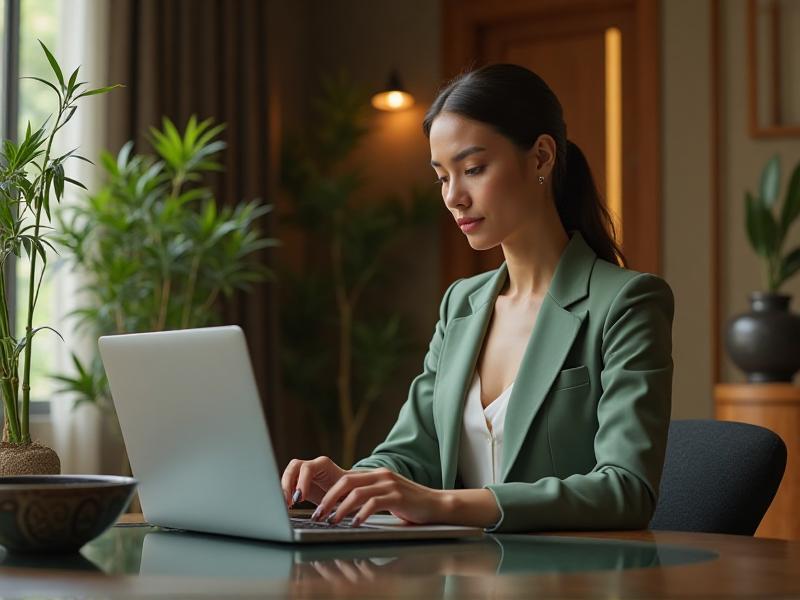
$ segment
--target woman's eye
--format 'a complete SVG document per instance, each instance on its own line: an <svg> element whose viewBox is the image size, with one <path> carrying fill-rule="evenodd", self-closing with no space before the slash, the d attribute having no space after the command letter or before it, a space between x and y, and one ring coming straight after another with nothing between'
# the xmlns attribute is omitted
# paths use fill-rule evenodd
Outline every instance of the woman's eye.
<svg viewBox="0 0 800 600"><path fill-rule="evenodd" d="M446 183L447 183L448 179L447 176L440 176L442 177L438 177L434 182L435 184L442 185Z"/></svg>
<svg viewBox="0 0 800 600"><path fill-rule="evenodd" d="M467 169L464 171L465 175L470 176L478 175L478 174L482 173L485 168L485 166L481 165L479 166L478 166Z"/></svg>

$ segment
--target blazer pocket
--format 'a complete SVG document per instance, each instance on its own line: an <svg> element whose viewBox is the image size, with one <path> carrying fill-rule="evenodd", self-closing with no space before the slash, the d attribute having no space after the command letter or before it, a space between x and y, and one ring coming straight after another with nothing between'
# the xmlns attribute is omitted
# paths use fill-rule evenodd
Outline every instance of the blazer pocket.
<svg viewBox="0 0 800 600"><path fill-rule="evenodd" d="M587 366L583 365L576 367L562 370L557 377L551 389L553 391L577 387L588 384L589 382L589 372Z"/></svg>

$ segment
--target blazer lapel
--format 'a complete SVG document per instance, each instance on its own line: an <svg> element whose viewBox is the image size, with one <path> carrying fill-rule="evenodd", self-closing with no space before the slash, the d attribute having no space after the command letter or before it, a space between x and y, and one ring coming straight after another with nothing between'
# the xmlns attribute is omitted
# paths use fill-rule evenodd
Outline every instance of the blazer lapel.
<svg viewBox="0 0 800 600"><path fill-rule="evenodd" d="M585 315L575 315L562 308L548 295L542 303L534 330L525 352L509 399L505 421L503 452L501 464L501 481L505 481L514 462L525 440L529 429L564 362L575 338Z"/></svg>
<svg viewBox="0 0 800 600"><path fill-rule="evenodd" d="M459 449L465 398L492 314L496 298L506 281L507 271L504 263L488 282L473 293L469 299L473 312L469 315L453 319L448 325L445 337L446 341L440 361L434 411L434 418L439 439L440 457L442 468L442 481L443 489L453 489L456 480Z"/></svg>
<svg viewBox="0 0 800 600"><path fill-rule="evenodd" d="M589 280L596 256L577 231L562 255L542 305L519 368L507 409L505 421L503 454L501 464L501 482L506 480L528 433L530 427L561 368L580 329L586 313L578 314L571 312L567 307L588 295Z"/></svg>

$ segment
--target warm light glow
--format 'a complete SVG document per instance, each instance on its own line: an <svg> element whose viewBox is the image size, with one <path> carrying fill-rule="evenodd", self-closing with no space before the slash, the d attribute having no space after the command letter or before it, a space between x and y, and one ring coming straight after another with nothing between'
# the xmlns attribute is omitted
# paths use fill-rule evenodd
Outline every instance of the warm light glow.
<svg viewBox="0 0 800 600"><path fill-rule="evenodd" d="M605 31L605 94L606 116L606 192L607 206L615 224L618 242L622 243L623 226L622 221L622 98L621 63L621 31L617 28L610 28Z"/></svg>
<svg viewBox="0 0 800 600"><path fill-rule="evenodd" d="M371 102L376 109L388 111L393 111L402 110L408 108L414 104L414 100L412 96L406 92L394 90L379 93L373 96Z"/></svg>

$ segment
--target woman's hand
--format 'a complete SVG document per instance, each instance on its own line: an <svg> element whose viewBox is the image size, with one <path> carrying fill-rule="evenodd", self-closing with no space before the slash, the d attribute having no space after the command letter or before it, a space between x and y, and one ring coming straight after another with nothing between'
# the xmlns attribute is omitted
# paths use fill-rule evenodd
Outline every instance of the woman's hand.
<svg viewBox="0 0 800 600"><path fill-rule="evenodd" d="M307 500L318 505L330 488L339 481L347 472L334 463L330 458L323 456L315 459L306 461L294 459L289 462L282 476L281 483L286 502L289 507L301 500Z"/></svg>
<svg viewBox="0 0 800 600"><path fill-rule="evenodd" d="M431 489L413 482L385 468L380 468L368 471L350 471L341 475L320 500L312 519L317 520L328 518L330 523L338 523L346 516L357 511L353 521L354 526L361 524L370 516L378 511L385 510L406 521L415 524L439 522L444 521L446 496L442 491ZM337 508L336 501L341 501Z"/></svg>

